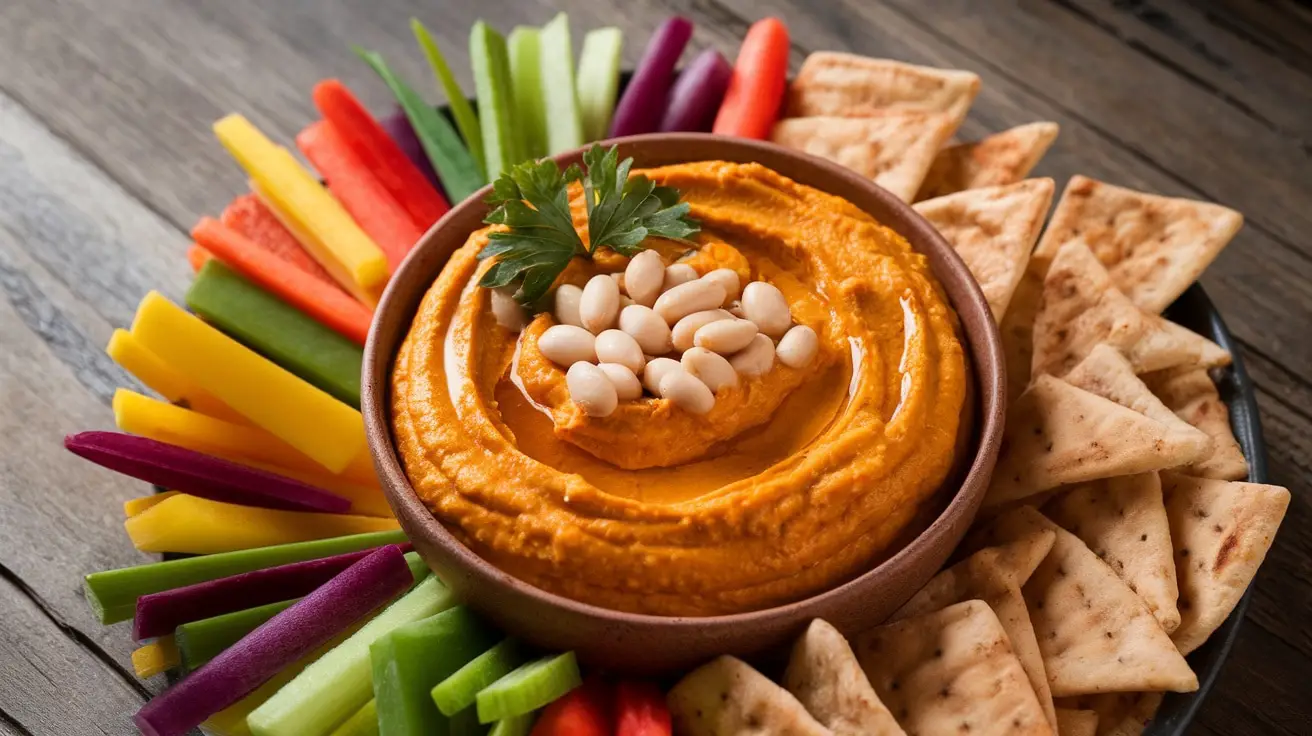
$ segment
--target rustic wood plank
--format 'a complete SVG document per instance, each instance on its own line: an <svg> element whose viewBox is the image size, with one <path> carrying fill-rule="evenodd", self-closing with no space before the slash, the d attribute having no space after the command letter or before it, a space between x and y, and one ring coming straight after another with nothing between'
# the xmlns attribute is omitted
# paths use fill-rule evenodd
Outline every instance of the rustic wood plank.
<svg viewBox="0 0 1312 736"><path fill-rule="evenodd" d="M1209 23L1226 32L1236 34L1250 43L1286 60L1293 67L1303 69L1312 68L1312 49L1306 41L1312 33L1312 11L1303 0L1187 0L1190 4L1199 9Z"/></svg>
<svg viewBox="0 0 1312 736"><path fill-rule="evenodd" d="M1306 658L1287 647L1283 641L1249 622L1241 631L1219 681L1195 722L1226 736L1283 734L1298 736L1307 733L1307 724L1312 723L1312 708L1306 699L1306 675L1308 666ZM1259 577L1259 584L1266 574L1265 570Z"/></svg>

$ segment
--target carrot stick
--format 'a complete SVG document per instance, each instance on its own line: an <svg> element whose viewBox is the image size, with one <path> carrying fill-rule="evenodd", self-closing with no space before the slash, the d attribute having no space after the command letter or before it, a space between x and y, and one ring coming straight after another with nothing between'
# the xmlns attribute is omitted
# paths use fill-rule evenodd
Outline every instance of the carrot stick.
<svg viewBox="0 0 1312 736"><path fill-rule="evenodd" d="M205 217L193 228L192 235L195 240L225 263L318 321L359 344L364 344L372 317L370 310L338 288L309 275L212 218Z"/></svg>
<svg viewBox="0 0 1312 736"><path fill-rule="evenodd" d="M198 272L213 255L202 247L193 243L188 249L186 254L188 261L194 272Z"/></svg>
<svg viewBox="0 0 1312 736"><path fill-rule="evenodd" d="M758 139L767 138L776 119L784 94L790 46L787 27L778 18L765 18L752 25L742 42L726 95L715 120L712 133Z"/></svg>
<svg viewBox="0 0 1312 736"><path fill-rule="evenodd" d="M406 211L380 182L374 172L365 165L349 146L333 124L327 121L318 121L305 128L296 138L297 146L326 180L330 192L341 202L348 212L383 251L393 272L425 232L417 227Z"/></svg>
<svg viewBox="0 0 1312 736"><path fill-rule="evenodd" d="M274 213L252 192L234 198L221 214L220 221L226 226L239 233L279 258L334 287L339 288L331 276L301 245L293 234L279 221Z"/></svg>
<svg viewBox="0 0 1312 736"><path fill-rule="evenodd" d="M313 91L314 103L325 119L332 123L368 170L374 172L379 181L410 216L416 227L424 232L449 209L449 204L407 157L352 93L337 79L328 79L317 84Z"/></svg>

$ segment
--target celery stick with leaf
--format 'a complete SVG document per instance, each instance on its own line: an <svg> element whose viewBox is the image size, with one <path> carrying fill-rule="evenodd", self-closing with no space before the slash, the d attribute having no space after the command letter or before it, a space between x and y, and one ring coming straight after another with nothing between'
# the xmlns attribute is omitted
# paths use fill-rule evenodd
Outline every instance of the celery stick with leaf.
<svg viewBox="0 0 1312 736"><path fill-rule="evenodd" d="M439 48L431 34L421 21L411 18L411 29L444 93L456 125L471 155L485 178L490 178L484 157L483 142L478 117L456 80Z"/></svg>

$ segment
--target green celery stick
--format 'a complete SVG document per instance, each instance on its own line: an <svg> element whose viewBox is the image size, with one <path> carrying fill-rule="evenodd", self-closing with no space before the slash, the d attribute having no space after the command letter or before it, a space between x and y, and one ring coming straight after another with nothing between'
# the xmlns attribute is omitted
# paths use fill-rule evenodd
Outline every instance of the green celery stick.
<svg viewBox="0 0 1312 736"><path fill-rule="evenodd" d="M194 312L221 330L294 374L355 408L360 406L362 348L251 282L216 259L210 259L201 269L186 294L186 304Z"/></svg>
<svg viewBox="0 0 1312 736"><path fill-rule="evenodd" d="M474 705L477 693L511 672L523 661L513 640L506 639L480 655L432 688L431 697L443 715L451 716Z"/></svg>
<svg viewBox="0 0 1312 736"><path fill-rule="evenodd" d="M619 28L612 27L591 30L585 34L580 55L576 82L577 96L581 119L584 141L596 141L606 138L618 96L623 35Z"/></svg>
<svg viewBox="0 0 1312 736"><path fill-rule="evenodd" d="M579 108L575 93L573 54L567 13L561 12L541 29L540 36L540 66L539 70L546 121L548 154L553 155L581 147L584 142Z"/></svg>
<svg viewBox="0 0 1312 736"><path fill-rule="evenodd" d="M534 721L534 713L529 713L504 719L496 721L488 736L528 736Z"/></svg>
<svg viewBox="0 0 1312 736"><path fill-rule="evenodd" d="M507 38L508 53L516 118L515 123L521 130L525 158L537 159L545 156L547 152L545 110L539 75L539 29L521 26L513 29Z"/></svg>
<svg viewBox="0 0 1312 736"><path fill-rule="evenodd" d="M132 619L137 598L144 595L278 565L314 559L392 544L403 544L408 540L402 531L393 530L199 556L94 573L85 577L86 598L103 625Z"/></svg>
<svg viewBox="0 0 1312 736"><path fill-rule="evenodd" d="M366 703L371 696L370 646L381 637L402 625L428 617L455 605L454 595L438 578L430 575L341 644L310 665L294 679L249 715L247 721L254 736L322 736L328 734Z"/></svg>
<svg viewBox="0 0 1312 736"><path fill-rule="evenodd" d="M471 31L470 48L471 63L475 84L488 178L493 181L504 171L524 160L523 147L515 120L507 46L504 37L482 20L475 23Z"/></svg>
<svg viewBox="0 0 1312 736"><path fill-rule="evenodd" d="M544 657L523 665L477 693L476 704L480 722L489 723L527 714L552 702L581 684L581 678L574 652Z"/></svg>
<svg viewBox="0 0 1312 736"><path fill-rule="evenodd" d="M447 717L440 713L430 695L432 687L489 647L496 639L468 608L456 607L420 621L401 626L374 642L370 648L374 692L378 705L381 736L424 736L449 730Z"/></svg>
<svg viewBox="0 0 1312 736"><path fill-rule="evenodd" d="M424 53L447 99L449 108L468 149L486 180L488 178L481 131L478 117L465 94L458 84L439 48L426 27L417 19L411 19L411 27L416 39Z"/></svg>
<svg viewBox="0 0 1312 736"><path fill-rule="evenodd" d="M381 733L377 711L377 703L376 699L371 699L333 732L331 736L377 736Z"/></svg>
<svg viewBox="0 0 1312 736"><path fill-rule="evenodd" d="M179 625L175 630L175 637L184 669L189 672L199 667L243 637L255 628L300 599L291 599L228 613Z"/></svg>
<svg viewBox="0 0 1312 736"><path fill-rule="evenodd" d="M415 587L424 581L431 571L427 565L417 552L410 552L405 555L406 562L415 581Z"/></svg>
<svg viewBox="0 0 1312 736"><path fill-rule="evenodd" d="M356 52L385 82L404 110L425 152L438 174L444 188L453 202L462 201L487 183L481 168L476 162L448 120L394 73L378 53L355 47Z"/></svg>

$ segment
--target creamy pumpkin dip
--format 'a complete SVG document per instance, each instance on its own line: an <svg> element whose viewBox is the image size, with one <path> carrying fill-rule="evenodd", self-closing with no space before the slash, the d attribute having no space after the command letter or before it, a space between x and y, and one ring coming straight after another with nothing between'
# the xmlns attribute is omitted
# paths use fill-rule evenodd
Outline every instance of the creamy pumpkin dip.
<svg viewBox="0 0 1312 736"><path fill-rule="evenodd" d="M475 257L488 243L489 228L475 232L449 262L424 299L392 370L392 417L399 453L412 485L437 518L470 548L509 573L549 591L602 607L662 615L714 615L765 608L814 594L868 569L910 524L920 504L943 482L952 464L968 379L955 316L922 255L913 252L905 240L844 200L801 185L757 164L703 162L634 172L678 189L702 227L691 245L651 237L645 244L667 265L685 263L699 276L725 268L736 273L741 284L762 281L781 291L793 323L818 338L796 368L784 363L785 338L770 369L717 388L712 408L698 414L648 391L600 416L573 400L565 368L545 356L538 339L557 322L551 310L531 316L522 330L504 328L492 311L493 292L476 284L489 263ZM595 259L575 258L555 283L582 286L599 273L623 273L630 259L601 249ZM571 204L580 230L587 226L577 192Z"/></svg>

